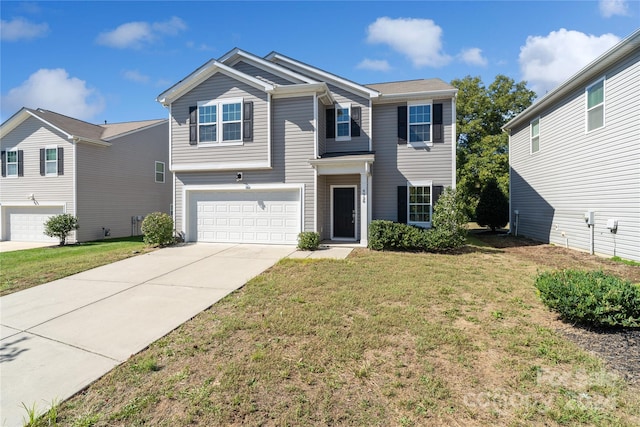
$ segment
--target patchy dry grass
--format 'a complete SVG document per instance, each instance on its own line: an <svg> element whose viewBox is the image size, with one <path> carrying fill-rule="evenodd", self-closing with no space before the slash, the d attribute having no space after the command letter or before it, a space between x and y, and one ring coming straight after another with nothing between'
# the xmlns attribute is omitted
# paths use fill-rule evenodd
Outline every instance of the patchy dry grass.
<svg viewBox="0 0 640 427"><path fill-rule="evenodd" d="M346 260L285 260L112 371L83 392L57 407L57 422L63 425L129 426L134 425L385 425L411 426L426 425L593 425L630 426L640 424L640 400L638 391L603 366L601 362L555 332L557 321L539 302L532 282L537 270L549 268L524 257L474 240L464 253L454 255L385 253L357 250Z"/></svg>
<svg viewBox="0 0 640 427"><path fill-rule="evenodd" d="M63 246L56 246L0 253L0 266L2 273L2 277L0 281L0 296L12 293L55 280L93 268L118 261L153 249L145 247L141 237L130 237L104 240Z"/></svg>

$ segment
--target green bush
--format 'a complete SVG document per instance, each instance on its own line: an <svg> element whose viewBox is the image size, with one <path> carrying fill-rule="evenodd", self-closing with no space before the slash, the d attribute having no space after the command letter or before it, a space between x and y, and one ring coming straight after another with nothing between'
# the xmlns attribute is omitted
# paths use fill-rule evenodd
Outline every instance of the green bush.
<svg viewBox="0 0 640 427"><path fill-rule="evenodd" d="M147 245L154 246L162 246L169 245L175 242L173 232L174 227L172 218L167 213L155 212L146 216L143 221L141 229L143 234L143 240Z"/></svg>
<svg viewBox="0 0 640 427"><path fill-rule="evenodd" d="M550 272L539 274L535 283L543 302L551 309L558 312L564 320L581 324L603 327L640 327L640 288L632 283L601 272L592 272L565 270L566 271Z"/></svg>
<svg viewBox="0 0 640 427"><path fill-rule="evenodd" d="M434 208L432 229L425 229L410 225L383 220L372 221L369 226L369 233L368 248L375 250L396 250L415 251L444 252L458 249L465 244L467 232L466 228L467 218L458 196L454 190L447 188L440 197Z"/></svg>
<svg viewBox="0 0 640 427"><path fill-rule="evenodd" d="M297 248L303 250L309 250L313 251L318 249L320 244L320 237L319 233L315 232L301 232L298 236L298 243Z"/></svg>
<svg viewBox="0 0 640 427"><path fill-rule="evenodd" d="M70 214L61 214L50 217L45 223L45 227L44 234L51 237L56 237L60 239L60 246L65 245L66 239L71 232L79 228L78 218Z"/></svg>

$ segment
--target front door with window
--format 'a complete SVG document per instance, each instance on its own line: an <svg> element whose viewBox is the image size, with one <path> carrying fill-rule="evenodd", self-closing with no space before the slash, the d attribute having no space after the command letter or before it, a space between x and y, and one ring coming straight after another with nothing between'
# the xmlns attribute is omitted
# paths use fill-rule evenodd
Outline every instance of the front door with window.
<svg viewBox="0 0 640 427"><path fill-rule="evenodd" d="M332 238L339 239L355 239L356 214L355 209L355 187L335 187L333 190L333 234Z"/></svg>

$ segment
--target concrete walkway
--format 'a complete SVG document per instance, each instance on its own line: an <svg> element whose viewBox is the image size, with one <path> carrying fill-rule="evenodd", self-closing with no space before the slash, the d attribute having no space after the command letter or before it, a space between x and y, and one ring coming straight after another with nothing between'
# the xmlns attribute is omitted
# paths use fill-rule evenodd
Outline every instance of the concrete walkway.
<svg viewBox="0 0 640 427"><path fill-rule="evenodd" d="M144 348L246 283L284 257L344 258L351 252L351 248L330 248L316 252L297 251L293 246L217 244L190 244L163 249L97 268L0 298L0 425L5 426L22 426L27 413L21 404L31 407L34 403L39 412L44 412L53 402L65 400Z"/></svg>

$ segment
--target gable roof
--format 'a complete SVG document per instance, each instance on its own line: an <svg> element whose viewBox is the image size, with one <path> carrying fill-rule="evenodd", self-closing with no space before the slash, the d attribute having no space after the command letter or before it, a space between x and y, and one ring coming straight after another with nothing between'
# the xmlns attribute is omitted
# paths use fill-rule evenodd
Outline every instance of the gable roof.
<svg viewBox="0 0 640 427"><path fill-rule="evenodd" d="M242 50L236 47L219 58L218 61L227 65L232 66L241 61L246 62L263 70L288 80L294 83L319 83L318 81L299 73L266 60L248 52Z"/></svg>
<svg viewBox="0 0 640 427"><path fill-rule="evenodd" d="M436 96L447 97L456 96L458 89L438 78L431 79L422 79L403 81L368 84L366 86L380 93L379 101L392 101L400 98L405 99L415 99L427 97L432 97Z"/></svg>
<svg viewBox="0 0 640 427"><path fill-rule="evenodd" d="M160 124L168 120L166 119L151 120L136 122L130 122L99 125L93 124L48 110L40 109L32 109L24 107L6 121L0 127L0 135L5 135L13 130L28 118L33 117L52 127L67 137L66 139L106 146L112 145L108 141L121 136Z"/></svg>
<svg viewBox="0 0 640 427"><path fill-rule="evenodd" d="M546 94L503 126L502 130L509 130L522 123L528 121L538 115L545 109L562 99L573 91L579 88L588 86L592 81L600 77L610 67L640 49L640 28L587 65L567 80Z"/></svg>

